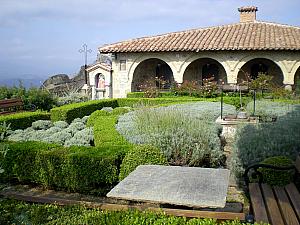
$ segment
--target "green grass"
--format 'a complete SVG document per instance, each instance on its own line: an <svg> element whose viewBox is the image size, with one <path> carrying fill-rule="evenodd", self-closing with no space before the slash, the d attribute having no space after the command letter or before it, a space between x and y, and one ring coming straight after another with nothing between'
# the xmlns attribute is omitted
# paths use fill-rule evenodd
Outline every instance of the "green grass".
<svg viewBox="0 0 300 225"><path fill-rule="evenodd" d="M125 225L159 225L163 224L174 225L214 225L218 224L229 225L239 225L246 224L238 221L230 221L218 222L214 219L189 219L182 217L169 216L162 213L155 213L147 211L141 212L133 210L125 211L104 211L97 209L88 209L82 206L62 206L46 204L45 205L37 204L30 204L19 201L11 200L0 200L0 224L28 224L37 225L41 224L50 225L70 225L68 224L77 225L81 224L118 225L120 224Z"/></svg>

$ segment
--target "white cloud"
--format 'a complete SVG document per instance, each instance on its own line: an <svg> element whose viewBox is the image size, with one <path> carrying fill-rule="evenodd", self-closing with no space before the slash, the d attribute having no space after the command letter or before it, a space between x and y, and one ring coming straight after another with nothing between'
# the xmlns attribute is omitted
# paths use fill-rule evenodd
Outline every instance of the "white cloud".
<svg viewBox="0 0 300 225"><path fill-rule="evenodd" d="M56 67L65 68L75 67L70 71L77 69L82 59L77 51L85 41L93 50L89 60L93 61L92 56L96 54L98 45L109 43L125 39L180 30L238 22L239 18L237 8L244 5L255 5L259 7L258 19L300 26L300 19L298 11L300 7L299 0L223 0L100 0L1 0L0 7L0 57L1 67L5 67L8 62L16 67L22 63L26 63L27 73L31 73L32 68L39 71L54 71ZM14 69L11 65L9 69L12 74Z"/></svg>

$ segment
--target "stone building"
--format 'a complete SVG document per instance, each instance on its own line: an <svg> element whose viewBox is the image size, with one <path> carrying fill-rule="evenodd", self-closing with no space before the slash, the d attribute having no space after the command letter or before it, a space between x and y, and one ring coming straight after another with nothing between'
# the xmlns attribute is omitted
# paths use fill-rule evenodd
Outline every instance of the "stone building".
<svg viewBox="0 0 300 225"><path fill-rule="evenodd" d="M99 48L100 54L107 54L111 56L111 64L96 63L88 67L89 82L92 88L93 98L126 97L127 92L139 91L146 82L156 83L157 78L165 81L162 88L169 88L172 82L182 83L186 81L197 81L200 85L203 79L213 76L216 81L222 81L230 85L236 85L239 80L244 80L246 73L254 79L261 73L272 75L277 83L289 89L294 87L300 76L300 27L257 21L256 17L257 7L242 7L238 9L240 13L240 22L227 25L181 31L154 36L139 38L106 45Z"/></svg>

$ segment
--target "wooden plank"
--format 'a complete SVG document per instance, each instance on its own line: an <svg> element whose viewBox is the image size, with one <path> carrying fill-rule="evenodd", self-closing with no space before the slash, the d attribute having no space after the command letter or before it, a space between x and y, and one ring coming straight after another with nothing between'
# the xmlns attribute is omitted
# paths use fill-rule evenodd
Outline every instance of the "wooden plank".
<svg viewBox="0 0 300 225"><path fill-rule="evenodd" d="M270 223L276 225L284 225L284 222L279 208L271 187L270 186L266 184L262 184L261 186L265 202L267 208L268 216Z"/></svg>
<svg viewBox="0 0 300 225"><path fill-rule="evenodd" d="M300 172L300 155L298 155L296 159L295 166L298 171L299 174Z"/></svg>
<svg viewBox="0 0 300 225"><path fill-rule="evenodd" d="M23 106L24 105L23 102L14 102L12 103L1 104L0 107L2 108L8 108L18 106Z"/></svg>
<svg viewBox="0 0 300 225"><path fill-rule="evenodd" d="M287 195L282 187L274 187L275 194L277 197L280 209L284 220L287 225L299 225L299 223L295 213L290 203Z"/></svg>
<svg viewBox="0 0 300 225"><path fill-rule="evenodd" d="M292 204L295 212L299 221L300 221L300 194L296 187L294 183L291 183L285 187L285 189L289 197L290 201Z"/></svg>
<svg viewBox="0 0 300 225"><path fill-rule="evenodd" d="M176 209L164 208L146 207L142 205L127 205L106 203L102 203L83 201L74 200L70 200L58 198L38 196L30 196L16 193L12 193L5 193L5 197L10 197L15 199L25 201L39 203L44 203L62 205L83 205L89 208L98 208L103 210L118 211L133 209L141 211L147 210L155 212L163 212L168 215L178 216L182 216L190 218L211 218L221 220L234 220L236 219L241 220L245 220L245 213L221 212L208 211L192 210L188 210Z"/></svg>
<svg viewBox="0 0 300 225"><path fill-rule="evenodd" d="M13 99L8 99L0 100L0 106L2 104L11 103L21 101L23 100L20 98L15 98Z"/></svg>
<svg viewBox="0 0 300 225"><path fill-rule="evenodd" d="M255 221L259 223L260 222L269 223L269 222L266 209L260 187L258 183L251 183L250 182L249 187L250 198L252 206L255 219Z"/></svg>

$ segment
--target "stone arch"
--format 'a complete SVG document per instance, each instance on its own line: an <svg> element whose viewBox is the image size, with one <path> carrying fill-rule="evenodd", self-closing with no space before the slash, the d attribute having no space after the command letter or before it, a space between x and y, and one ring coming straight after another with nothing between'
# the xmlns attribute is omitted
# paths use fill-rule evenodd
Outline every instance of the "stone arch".
<svg viewBox="0 0 300 225"><path fill-rule="evenodd" d="M168 63L161 59L154 57L156 58L149 58L144 60L140 62L139 63L135 68L132 75L131 90L132 92L141 90L147 86L156 87L162 89L169 89L174 81L173 71L172 70Z"/></svg>
<svg viewBox="0 0 300 225"><path fill-rule="evenodd" d="M155 58L156 58L168 63L168 64L172 70L173 74L177 71L176 67L172 61L174 61L173 60L166 56L162 54L144 54L134 59L130 65L128 71L128 81L132 82L134 72L137 67L142 62L148 59Z"/></svg>
<svg viewBox="0 0 300 225"><path fill-rule="evenodd" d="M300 66L299 66L295 73L294 77L294 81L293 90L298 94L300 94Z"/></svg>
<svg viewBox="0 0 300 225"><path fill-rule="evenodd" d="M223 65L218 61L209 57L204 57L206 58L198 58L191 62L187 65L183 74L183 82L186 81L197 81L201 86L203 83L203 79L205 79L213 77L214 81L218 82L218 83L222 81L226 83L227 83L227 74L225 69Z"/></svg>
<svg viewBox="0 0 300 225"><path fill-rule="evenodd" d="M241 83L248 80L248 75L252 79L256 79L260 73L262 73L273 76L273 82L274 82L278 85L283 85L284 76L281 67L274 61L270 59L266 58L264 58L257 57L251 59L246 62L240 67L238 72L237 75L237 83Z"/></svg>

